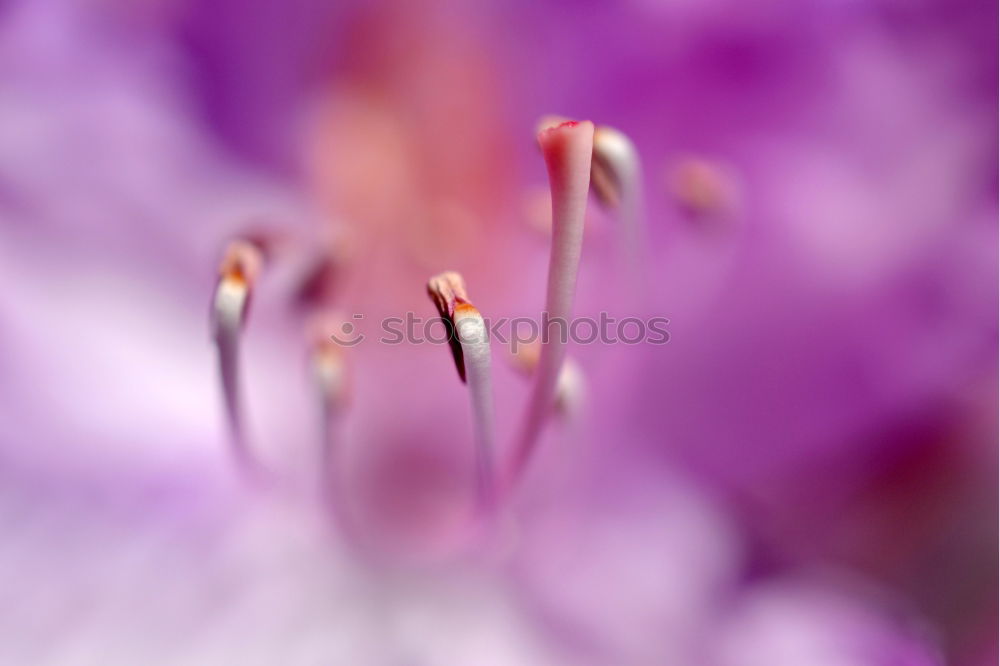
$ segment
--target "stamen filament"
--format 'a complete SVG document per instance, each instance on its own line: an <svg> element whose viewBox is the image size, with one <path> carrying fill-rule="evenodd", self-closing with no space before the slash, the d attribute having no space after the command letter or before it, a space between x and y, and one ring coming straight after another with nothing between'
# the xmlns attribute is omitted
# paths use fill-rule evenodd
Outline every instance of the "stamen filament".
<svg viewBox="0 0 1000 666"><path fill-rule="evenodd" d="M328 315L316 316L311 324L309 333L311 338L310 367L318 396L321 417L320 428L321 437L319 462L321 483L326 486L332 480L333 449L336 445L335 431L347 404L350 388L350 379L345 361L343 348L335 344L329 332L335 330L339 319Z"/></svg>
<svg viewBox="0 0 1000 666"><path fill-rule="evenodd" d="M477 486L484 508L490 508L494 501L494 483L493 460L495 445L494 411L491 372L491 357L487 328L479 311L472 304L462 303L455 308L455 329L461 343L473 417L475 440L477 448Z"/></svg>
<svg viewBox="0 0 1000 666"><path fill-rule="evenodd" d="M493 462L495 446L494 407L491 373L491 358L488 331L482 315L468 300L464 281L458 273L446 272L432 278L428 283L428 292L442 317L450 326L451 337L454 343L453 352L460 378L468 384L476 450L476 486L481 509L490 511L495 503L495 485Z"/></svg>
<svg viewBox="0 0 1000 666"><path fill-rule="evenodd" d="M244 438L240 396L239 350L241 333L247 318L253 285L261 269L263 261L262 251L257 245L245 240L234 240L227 248L220 267L220 275L214 295L212 315L213 337L217 348L219 368L227 421L234 455L238 463L245 469L252 469L254 465Z"/></svg>
<svg viewBox="0 0 1000 666"><path fill-rule="evenodd" d="M594 146L594 125L588 121L578 122L571 121L543 129L537 136L547 167L552 195L552 232L545 314L542 325L544 329L550 322L562 320L568 326L571 314L582 247L584 216L590 184L591 163ZM560 372L566 352L566 340L560 335L550 336L543 329L543 345L536 375L524 422L505 479L508 486L517 479L534 450L539 435L551 411Z"/></svg>
<svg viewBox="0 0 1000 666"><path fill-rule="evenodd" d="M595 129L593 162L591 172L593 190L602 204L616 211L619 223L619 244L620 260L624 269L631 272L632 284L628 285L635 291L643 284L644 266L642 247L644 232L643 228L642 183L641 163L634 143L623 133L606 125Z"/></svg>
<svg viewBox="0 0 1000 666"><path fill-rule="evenodd" d="M557 383L554 407L559 414L564 416L569 415L577 409L583 399L585 391L585 379L581 369L572 357L566 357L560 371ZM512 362L515 369L527 378L533 377L537 369L541 348L541 343L537 342L521 346L512 357Z"/></svg>

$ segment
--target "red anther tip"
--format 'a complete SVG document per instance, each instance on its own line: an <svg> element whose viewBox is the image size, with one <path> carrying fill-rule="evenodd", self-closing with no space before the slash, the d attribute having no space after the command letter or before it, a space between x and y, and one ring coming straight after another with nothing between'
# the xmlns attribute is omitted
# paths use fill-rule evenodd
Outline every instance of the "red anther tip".
<svg viewBox="0 0 1000 666"><path fill-rule="evenodd" d="M559 130L572 128L577 126L582 122L575 120L567 120L542 128L539 132L539 137Z"/></svg>
<svg viewBox="0 0 1000 666"><path fill-rule="evenodd" d="M550 145L563 140L577 133L575 131L570 133L562 133L567 130L573 131L578 127L582 128L586 126L594 127L590 121L582 120L565 120L558 123L542 128L537 135L537 140L540 146Z"/></svg>

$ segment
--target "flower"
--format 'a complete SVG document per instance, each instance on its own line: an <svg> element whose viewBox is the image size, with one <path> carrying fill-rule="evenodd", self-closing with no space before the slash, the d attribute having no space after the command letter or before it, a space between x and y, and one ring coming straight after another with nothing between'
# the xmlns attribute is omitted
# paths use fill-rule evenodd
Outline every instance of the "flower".
<svg viewBox="0 0 1000 666"><path fill-rule="evenodd" d="M10 288L0 291L2 459L6 594L19 602L0 614L0 661L25 663L252 663L434 663L931 664L983 653L976 631L995 603L963 585L950 598L939 590L980 565L996 479L978 471L993 454L996 342L994 141L995 87L980 53L996 39L969 4L735 3L636 3L587 11L558 3L451 9L435 2L318 8L309 3L120 4L18 3L0 13L0 262ZM376 344L382 322L407 311L433 317L424 289L428 276L460 270L480 318L552 313L670 318L668 345L547 345L517 373L499 345L461 347L465 386L438 345ZM518 202L544 179L547 160L555 187L551 237L526 229ZM584 405L552 414L564 351L586 389ZM546 131L541 158L530 140L538 115L556 110L595 120ZM642 170L608 156L607 126L642 159ZM490 455L502 472L497 496L476 472ZM327 334L345 325L368 341L334 349ZM211 299L211 288L239 287L237 299ZM581 214L591 173L602 189ZM569 170L552 144L575 146ZM229 436L253 469L234 464ZM227 431L225 392L238 430ZM223 352L224 390L213 372Z"/></svg>

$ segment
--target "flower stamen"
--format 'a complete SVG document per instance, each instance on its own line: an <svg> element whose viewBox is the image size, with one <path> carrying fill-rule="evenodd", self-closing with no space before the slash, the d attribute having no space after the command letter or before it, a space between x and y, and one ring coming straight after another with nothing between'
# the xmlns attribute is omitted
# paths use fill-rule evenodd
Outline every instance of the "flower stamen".
<svg viewBox="0 0 1000 666"><path fill-rule="evenodd" d="M243 436L243 421L240 402L239 346L241 332L247 321L252 291L263 265L263 250L259 245L244 239L236 239L229 244L225 251L219 270L219 277L213 298L212 317L213 336L217 350L220 376L227 420L233 448L238 462L247 467L252 467L252 461Z"/></svg>
<svg viewBox="0 0 1000 666"><path fill-rule="evenodd" d="M639 294L645 281L644 240L644 223L641 162L634 144L623 132L608 126L597 126L594 132L590 177L590 187L599 203L618 217L618 241L619 259L623 272L630 273L629 282L625 287L631 292ZM554 128L569 120L559 115L546 115L539 120L536 126L539 132Z"/></svg>
<svg viewBox="0 0 1000 666"><path fill-rule="evenodd" d="M314 315L307 328L309 350L309 366L319 401L321 419L320 426L321 440L320 445L320 480L322 484L329 485L333 477L334 449L336 442L335 432L350 399L351 381L343 347L335 343L329 332L333 330L338 330L343 318L327 313Z"/></svg>
<svg viewBox="0 0 1000 666"><path fill-rule="evenodd" d="M582 370L577 362L571 357L567 357L561 369L556 387L555 408L560 415L568 416L577 411L584 398L585 390L585 380ZM529 344L521 345L511 357L513 367L522 375L529 378L533 376L537 369L541 351L541 344L537 342Z"/></svg>
<svg viewBox="0 0 1000 666"><path fill-rule="evenodd" d="M469 303L463 278L457 272L447 271L431 278L427 285L427 291L447 329L449 345L461 380L466 383L465 365L463 358L463 350L460 342L454 332L454 319L456 307L459 303Z"/></svg>
<svg viewBox="0 0 1000 666"><path fill-rule="evenodd" d="M552 195L552 234L545 313L548 319L543 324L570 320L582 247L585 214L594 146L594 125L588 121L568 121L543 129L537 136L547 167ZM566 350L565 339L557 335L549 336L541 351L534 383L526 414L505 479L508 485L515 481L535 448L538 437L551 411Z"/></svg>
<svg viewBox="0 0 1000 666"><path fill-rule="evenodd" d="M627 285L632 293L639 293L644 282L643 227L642 173L640 159L634 144L625 134L611 127L602 126L595 129L593 162L591 170L592 188L600 203L615 213L618 219L619 258L623 271L630 272L631 284Z"/></svg>
<svg viewBox="0 0 1000 666"><path fill-rule="evenodd" d="M494 417L490 345L487 325L478 309L469 302L464 281L457 272L445 272L430 279L427 286L428 293L442 318L448 323L453 355L461 379L468 384L476 444L477 492L482 508L488 510L492 507L495 497L493 463L495 446Z"/></svg>

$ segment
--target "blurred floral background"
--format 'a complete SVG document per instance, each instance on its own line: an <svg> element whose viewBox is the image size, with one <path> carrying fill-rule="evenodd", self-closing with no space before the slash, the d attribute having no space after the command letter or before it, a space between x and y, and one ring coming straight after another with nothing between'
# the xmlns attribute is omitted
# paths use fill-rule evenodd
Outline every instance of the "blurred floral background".
<svg viewBox="0 0 1000 666"><path fill-rule="evenodd" d="M715 666L890 666L997 663L997 6L981 0L675 0L322 2L318 0L9 0L0 4L0 548L0 664L397 664L401 665L672 664ZM538 454L488 534L472 543L462 536L471 498L471 425L464 389L446 352L437 346L362 344L344 352L351 393L333 434L323 429L309 365L308 312L318 300L363 317L362 330L406 311L433 316L423 284L442 269L460 270L485 316L537 316L543 306L549 242L546 171L533 138L538 118L552 112L621 129L635 144L643 163L647 277L641 297L620 291L614 217L590 202L575 312L669 317L669 345L572 345L578 391L545 431ZM276 249L255 289L243 350L246 416L254 453L281 482L249 484L232 460L210 329L209 308L225 243L247 233L264 235ZM498 431L504 443L516 427L529 385L493 342ZM302 295L301 278L319 265L324 296ZM337 471L334 498L317 487L330 465Z"/></svg>

